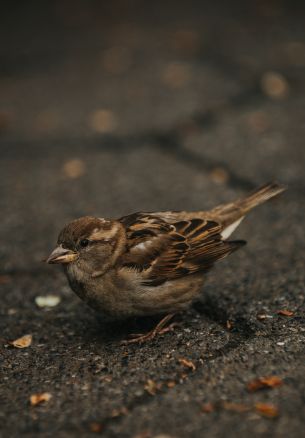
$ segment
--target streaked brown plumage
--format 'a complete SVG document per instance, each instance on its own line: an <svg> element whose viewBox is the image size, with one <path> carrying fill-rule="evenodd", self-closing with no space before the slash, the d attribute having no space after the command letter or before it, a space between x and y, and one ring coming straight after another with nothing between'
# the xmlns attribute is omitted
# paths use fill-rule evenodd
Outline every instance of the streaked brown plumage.
<svg viewBox="0 0 305 438"><path fill-rule="evenodd" d="M248 196L232 203L221 205L209 211L189 212L173 212L135 213L117 220L83 217L68 224L59 234L58 245L48 259L47 263L62 263L72 289L91 306L99 311L108 319L122 319L127 317L160 314L172 314L185 309L200 292L206 272L211 269L216 261L225 257L246 243L242 241L228 241L227 239L243 218L251 209L282 192L285 188L272 182L263 186Z"/></svg>

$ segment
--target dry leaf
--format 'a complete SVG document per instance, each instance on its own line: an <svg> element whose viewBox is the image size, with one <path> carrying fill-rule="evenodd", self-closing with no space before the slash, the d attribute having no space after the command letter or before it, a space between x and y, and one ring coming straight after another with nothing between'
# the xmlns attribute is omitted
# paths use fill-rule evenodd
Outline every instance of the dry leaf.
<svg viewBox="0 0 305 438"><path fill-rule="evenodd" d="M210 402L203 404L201 407L201 411L204 413L210 413L214 411L215 410L215 406L211 403Z"/></svg>
<svg viewBox="0 0 305 438"><path fill-rule="evenodd" d="M168 383L167 381L167 386L168 388L172 388L176 386L176 382L174 381L169 381Z"/></svg>
<svg viewBox="0 0 305 438"><path fill-rule="evenodd" d="M111 417L115 418L116 417L121 417L119 416L127 415L128 413L128 409L124 406L122 407L117 409L113 409L111 413Z"/></svg>
<svg viewBox="0 0 305 438"><path fill-rule="evenodd" d="M152 380L150 379L148 379L144 387L145 390L151 395L155 395L157 391L161 389L162 385L163 384L158 384Z"/></svg>
<svg viewBox="0 0 305 438"><path fill-rule="evenodd" d="M277 313L280 315L289 317L294 315L294 312L289 310L283 309L284 310L279 310Z"/></svg>
<svg viewBox="0 0 305 438"><path fill-rule="evenodd" d="M85 164L82 160L78 159L72 159L68 161L63 165L63 171L66 177L70 178L71 179L76 179L80 177L85 174L86 168Z"/></svg>
<svg viewBox="0 0 305 438"><path fill-rule="evenodd" d="M229 320L227 320L226 323L226 327L228 330L232 330L233 326L232 322Z"/></svg>
<svg viewBox="0 0 305 438"><path fill-rule="evenodd" d="M89 427L91 432L95 433L99 433L102 432L103 428L103 425L101 423L95 422L91 422L93 423L90 423Z"/></svg>
<svg viewBox="0 0 305 438"><path fill-rule="evenodd" d="M253 392L263 388L272 388L283 385L283 380L276 376L270 376L268 377L261 377L257 379L250 381L247 385L247 387L248 391Z"/></svg>
<svg viewBox="0 0 305 438"><path fill-rule="evenodd" d="M246 412L250 410L251 409L250 407L240 403L224 402L223 401L222 405L225 410L227 410L237 412Z"/></svg>
<svg viewBox="0 0 305 438"><path fill-rule="evenodd" d="M210 173L209 175L210 177L213 181L214 182L218 184L224 184L228 182L229 178L229 173L223 168L219 167L215 167Z"/></svg>
<svg viewBox="0 0 305 438"><path fill-rule="evenodd" d="M32 335L28 334L29 335L25 335L13 341L9 341L9 344L14 346L14 347L22 349L22 348L26 348L30 346L32 342Z"/></svg>
<svg viewBox="0 0 305 438"><path fill-rule="evenodd" d="M284 76L279 73L275 72L266 72L262 77L261 82L261 86L264 93L268 96L274 99L281 99L286 97L289 93L289 85L287 81Z"/></svg>
<svg viewBox="0 0 305 438"><path fill-rule="evenodd" d="M105 109L99 109L91 114L89 118L89 124L92 129L96 132L102 134L108 133L114 131L117 126L118 123L115 115L112 111Z"/></svg>
<svg viewBox="0 0 305 438"><path fill-rule="evenodd" d="M195 371L196 369L196 367L192 361L182 358L181 358L177 360L179 361L179 363L188 368L192 369L192 371Z"/></svg>
<svg viewBox="0 0 305 438"><path fill-rule="evenodd" d="M275 405L262 403L256 403L255 406L256 411L265 416L271 418L277 417L279 415L279 411L277 407Z"/></svg>
<svg viewBox="0 0 305 438"><path fill-rule="evenodd" d="M51 398L53 396L49 393L45 392L46 393L42 393L32 394L30 397L30 402L32 406L35 406L40 404L44 402L48 402Z"/></svg>
<svg viewBox="0 0 305 438"><path fill-rule="evenodd" d="M47 295L45 296L38 296L35 298L35 302L37 306L41 308L46 307L54 307L58 305L60 303L61 299L59 296L55 295Z"/></svg>
<svg viewBox="0 0 305 438"><path fill-rule="evenodd" d="M104 375L99 378L101 379L99 380L104 381L108 383L111 383L113 379L114 378L110 375Z"/></svg>

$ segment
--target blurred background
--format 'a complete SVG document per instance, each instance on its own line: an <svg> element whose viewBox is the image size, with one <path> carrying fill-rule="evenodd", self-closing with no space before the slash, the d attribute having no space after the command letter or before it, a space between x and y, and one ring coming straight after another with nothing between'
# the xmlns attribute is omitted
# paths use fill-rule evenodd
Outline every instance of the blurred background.
<svg viewBox="0 0 305 438"><path fill-rule="evenodd" d="M81 215L96 214L101 216L122 215L135 210L174 209L196 209L205 208L234 196L236 191L249 189L268 180L277 179L292 186L299 185L304 166L304 73L305 69L304 4L281 1L225 2L190 2L94 1L65 0L48 2L31 1L2 5L0 33L0 120L2 207L3 241L8 232L14 234L15 244L13 259L17 257L28 232L32 234L33 226L38 237L32 244L38 261L64 222ZM6 259L7 268L14 264Z"/></svg>

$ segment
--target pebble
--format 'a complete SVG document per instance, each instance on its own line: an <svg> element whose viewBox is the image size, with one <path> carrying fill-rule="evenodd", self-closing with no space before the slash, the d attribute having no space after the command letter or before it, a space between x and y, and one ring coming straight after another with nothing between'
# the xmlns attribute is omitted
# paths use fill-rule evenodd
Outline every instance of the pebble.
<svg viewBox="0 0 305 438"><path fill-rule="evenodd" d="M47 295L45 296L39 296L35 297L35 302L37 306L41 308L46 307L54 307L58 305L60 303L61 299L59 296L55 295Z"/></svg>

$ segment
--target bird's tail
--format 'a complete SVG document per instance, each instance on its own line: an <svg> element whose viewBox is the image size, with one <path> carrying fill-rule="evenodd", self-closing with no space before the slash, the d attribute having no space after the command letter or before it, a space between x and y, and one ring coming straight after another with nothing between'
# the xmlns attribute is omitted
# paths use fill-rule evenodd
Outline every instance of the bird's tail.
<svg viewBox="0 0 305 438"><path fill-rule="evenodd" d="M210 211L210 216L212 220L213 217L218 219L224 227L228 227L228 226L237 222L237 226L243 217L251 210L255 207L278 195L286 189L284 186L274 182L263 185L255 190L245 197L228 204L224 204L217 207Z"/></svg>
<svg viewBox="0 0 305 438"><path fill-rule="evenodd" d="M236 207L241 209L241 211L245 214L253 208L261 204L283 192L286 188L282 185L272 182L274 183L268 183L256 189L247 196L236 201L234 203Z"/></svg>
<svg viewBox="0 0 305 438"><path fill-rule="evenodd" d="M249 194L245 197L230 203L220 205L213 209L208 211L184 212L186 211L178 212L158 212L156 215L166 221L172 222L188 220L199 218L206 220L214 221L222 225L222 236L224 240L228 238L237 227L247 213L255 207L276 196L286 189L284 186L274 182L268 183L260 187Z"/></svg>

